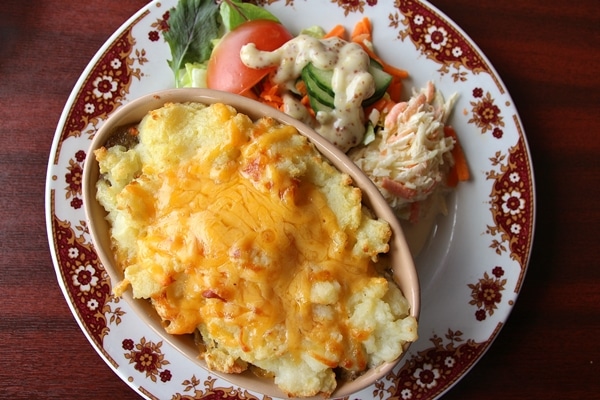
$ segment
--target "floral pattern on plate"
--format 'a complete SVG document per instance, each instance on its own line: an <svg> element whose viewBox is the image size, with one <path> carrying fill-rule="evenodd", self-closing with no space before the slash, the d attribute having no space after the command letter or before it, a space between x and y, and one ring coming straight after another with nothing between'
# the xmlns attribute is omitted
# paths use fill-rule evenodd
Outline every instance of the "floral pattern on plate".
<svg viewBox="0 0 600 400"><path fill-rule="evenodd" d="M511 258L517 261L522 269L526 269L533 234L531 221L533 220L534 204L532 193L531 171L525 157L525 145L522 138L515 146L509 149L508 153L497 152L490 159L491 163L494 168L486 173L486 178L495 181L490 196L491 211L494 219L495 225L488 226L487 233L500 239L494 238L490 246L499 255L505 252L509 252Z"/></svg>
<svg viewBox="0 0 600 400"><path fill-rule="evenodd" d="M449 72L452 67L458 71L453 74L454 80L467 80L467 71L458 72L464 67L474 73L489 72L485 62L480 56L477 51L457 30L451 22L443 19L429 6L419 1L401 1L398 9L400 13L390 14L390 24L396 28L402 26L406 27L400 30L399 37L403 39L409 38L419 50L432 60L440 64L439 73L444 74Z"/></svg>
<svg viewBox="0 0 600 400"><path fill-rule="evenodd" d="M333 21L350 26L366 14L374 23L374 44L381 55L412 73L408 85L417 88L432 79L444 93L455 91L461 94L451 121L458 134L468 159L473 179L460 187L450 200L449 214L438 221L436 235L431 238L426 253L415 258L424 291L419 333L420 337L396 368L383 380L353 396L359 398L396 399L433 399L443 394L472 368L497 336L515 301L525 275L533 238L535 203L533 172L524 132L507 91L485 57L454 23L425 1L401 0L395 2L367 1L263 0L256 3L267 7L294 31L315 23L330 28ZM96 55L73 90L57 128L49 163L46 194L48 235L58 280L74 316L98 353L138 393L147 398L256 400L268 397L237 387L207 371L175 350L149 327L143 325L126 303L112 295L110 281L98 259L90 240L81 199L82 167L91 138L110 113L133 98L174 85L167 62L171 55L162 35L168 28L169 10L177 0L151 2L124 24ZM324 12L313 13L316 6Z"/></svg>

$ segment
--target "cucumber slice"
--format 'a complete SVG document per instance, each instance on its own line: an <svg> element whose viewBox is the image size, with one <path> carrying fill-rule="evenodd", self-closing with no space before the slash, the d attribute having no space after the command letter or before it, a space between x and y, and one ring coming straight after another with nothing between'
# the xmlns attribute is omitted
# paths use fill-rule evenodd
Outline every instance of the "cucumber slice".
<svg viewBox="0 0 600 400"><path fill-rule="evenodd" d="M317 68L311 62L303 68L301 76L306 85L310 100L315 99L323 105L334 108L334 93L332 85L333 70L328 70ZM371 59L368 71L373 77L375 88L374 94L363 101L362 105L367 106L372 105L384 95L392 80L392 76L383 70L381 65L376 61Z"/></svg>
<svg viewBox="0 0 600 400"><path fill-rule="evenodd" d="M302 71L301 76L305 83L311 106L315 112L328 110L322 107L329 107L328 112L335 108L334 101L334 97L328 92L324 90L318 85L313 77L309 72L307 67L312 64L308 64Z"/></svg>
<svg viewBox="0 0 600 400"><path fill-rule="evenodd" d="M364 106L368 106L374 103L378 100L384 95L392 80L392 76L386 72L370 63L369 69L369 73L373 76L375 85L375 91L373 95L367 99L364 100L362 104Z"/></svg>
<svg viewBox="0 0 600 400"><path fill-rule="evenodd" d="M323 90L327 92L332 96L336 95L332 87L333 70L327 70L316 67L311 63L306 65L307 74L310 74L316 84ZM383 67L377 60L370 58L369 71L373 76L383 70ZM386 75L380 74L379 85L376 79L376 93L382 89L380 86L385 86L384 92L389 84L389 83L380 78Z"/></svg>
<svg viewBox="0 0 600 400"><path fill-rule="evenodd" d="M370 58L370 66L378 68L378 69L383 70L383 65L378 61L372 58Z"/></svg>
<svg viewBox="0 0 600 400"><path fill-rule="evenodd" d="M302 69L306 71L306 74L310 75L315 84L322 90L328 93L333 97L335 94L332 87L333 70L328 70L322 69L315 67L311 62Z"/></svg>
<svg viewBox="0 0 600 400"><path fill-rule="evenodd" d="M332 112L334 107L330 107L321 103L315 98L309 95L309 100L311 108L313 109L315 113L322 112L330 113Z"/></svg>

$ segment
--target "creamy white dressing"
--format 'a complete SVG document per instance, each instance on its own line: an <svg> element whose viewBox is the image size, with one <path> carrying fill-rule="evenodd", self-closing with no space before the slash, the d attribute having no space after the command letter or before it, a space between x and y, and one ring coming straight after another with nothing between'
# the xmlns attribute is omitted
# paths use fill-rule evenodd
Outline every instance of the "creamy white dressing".
<svg viewBox="0 0 600 400"><path fill-rule="evenodd" d="M332 87L334 94L334 109L330 111L317 111L315 120L311 121L307 113L291 95L283 95L286 113L305 122L312 122L313 129L344 151L348 150L361 142L366 130L362 101L374 94L375 86L372 75L368 71L370 60L368 55L358 44L345 41L338 38L319 39L306 35L299 35L274 51L261 51L252 43L243 46L240 53L241 61L250 68L277 67L274 77L274 82L283 86L289 92L294 92L296 81L307 64L311 63L318 69L333 70Z"/></svg>

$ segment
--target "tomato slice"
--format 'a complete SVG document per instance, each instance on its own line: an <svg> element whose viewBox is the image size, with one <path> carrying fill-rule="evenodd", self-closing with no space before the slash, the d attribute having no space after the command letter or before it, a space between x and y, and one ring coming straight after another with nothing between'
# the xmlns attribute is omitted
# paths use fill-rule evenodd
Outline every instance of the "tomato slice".
<svg viewBox="0 0 600 400"><path fill-rule="evenodd" d="M278 48L293 37L283 25L274 21L266 20L252 20L242 24L233 30L224 35L213 51L207 67L207 84L208 88L241 94L254 86L274 68L253 69L248 67L241 61L240 51L243 46L249 43L254 43L259 50L272 51Z"/></svg>

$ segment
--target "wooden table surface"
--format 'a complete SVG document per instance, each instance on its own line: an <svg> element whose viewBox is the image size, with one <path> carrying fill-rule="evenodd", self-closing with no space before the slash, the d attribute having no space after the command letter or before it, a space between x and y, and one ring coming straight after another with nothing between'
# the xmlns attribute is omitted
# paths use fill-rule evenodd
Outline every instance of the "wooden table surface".
<svg viewBox="0 0 600 400"><path fill-rule="evenodd" d="M600 9L596 0L564 1L560 0L432 0L433 4L455 21L477 43L501 75L519 111L530 146L537 180L537 214L536 235L528 273L515 308L495 343L474 368L444 397L450 399L600 399L600 164ZM0 9L0 392L0 398L91 398L132 399L138 396L107 367L88 343L71 314L58 285L49 250L44 215L45 176L53 136L61 111L78 77L96 51L123 22L146 3L142 0L98 0L87 2L72 0L7 0Z"/></svg>

